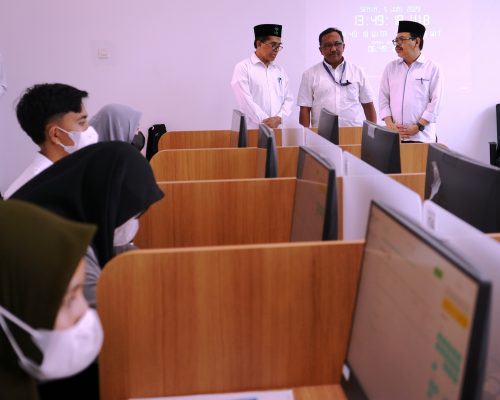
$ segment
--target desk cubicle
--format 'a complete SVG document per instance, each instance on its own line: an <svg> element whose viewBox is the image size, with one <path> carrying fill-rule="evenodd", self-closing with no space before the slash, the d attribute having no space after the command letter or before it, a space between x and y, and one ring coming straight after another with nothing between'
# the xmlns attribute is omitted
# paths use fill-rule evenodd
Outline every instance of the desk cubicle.
<svg viewBox="0 0 500 400"><path fill-rule="evenodd" d="M165 133L160 139L158 145L158 150L177 149L212 148L223 148L236 147L238 133L230 130L204 130L202 131L173 131ZM343 145L346 144L361 144L361 127L341 127L339 130L339 143ZM256 147L257 143L258 129L250 129L248 132L248 147ZM276 141L277 146L283 146L282 133L288 129L275 129ZM303 129L301 128L290 128L293 129ZM317 131L316 128L311 131Z"/></svg>
<svg viewBox="0 0 500 400"><path fill-rule="evenodd" d="M162 150L155 154L150 162L157 181L195 180L218 179L240 179L261 178L265 177L266 150L254 147L249 148L225 148L215 149L211 148L195 149ZM278 165L278 177L295 177L297 171L298 147L277 147Z"/></svg>
<svg viewBox="0 0 500 400"><path fill-rule="evenodd" d="M408 143L406 144L400 144L401 173L425 173L426 169L428 147L428 143ZM361 144L347 144L345 145L339 145L342 149L354 155L359 158L361 158Z"/></svg>
<svg viewBox="0 0 500 400"><path fill-rule="evenodd" d="M339 386L342 364L345 357L360 267L363 241L349 242L319 242L159 250L144 250L123 254L113 259L104 269L98 284L97 299L100 314L106 336L99 360L101 397L108 400L173 395L295 388L296 399L345 399Z"/></svg>

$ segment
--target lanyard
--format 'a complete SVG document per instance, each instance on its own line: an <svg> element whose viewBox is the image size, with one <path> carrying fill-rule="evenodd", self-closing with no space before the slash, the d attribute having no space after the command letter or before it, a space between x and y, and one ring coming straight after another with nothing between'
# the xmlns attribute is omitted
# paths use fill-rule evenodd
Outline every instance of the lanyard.
<svg viewBox="0 0 500 400"><path fill-rule="evenodd" d="M324 61L323 60L323 65L325 69L335 83L340 85L341 86L347 86L351 84L352 83L347 80L343 84L342 79L344 75L346 64L346 62L344 61L342 70L341 75L340 82L338 82L336 81L334 76Z"/></svg>

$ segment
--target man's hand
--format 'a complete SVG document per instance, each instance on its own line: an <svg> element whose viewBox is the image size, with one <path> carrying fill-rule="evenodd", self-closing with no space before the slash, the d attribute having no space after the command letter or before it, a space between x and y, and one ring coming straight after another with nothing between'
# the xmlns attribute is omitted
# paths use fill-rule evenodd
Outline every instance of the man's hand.
<svg viewBox="0 0 500 400"><path fill-rule="evenodd" d="M281 124L281 117L277 116L273 117L270 117L263 120L262 123L263 123L271 128L275 129L276 128Z"/></svg>
<svg viewBox="0 0 500 400"><path fill-rule="evenodd" d="M398 132L399 132L401 139L411 139L411 137L419 132L418 126L416 124L404 125L399 124L397 125L396 126Z"/></svg>

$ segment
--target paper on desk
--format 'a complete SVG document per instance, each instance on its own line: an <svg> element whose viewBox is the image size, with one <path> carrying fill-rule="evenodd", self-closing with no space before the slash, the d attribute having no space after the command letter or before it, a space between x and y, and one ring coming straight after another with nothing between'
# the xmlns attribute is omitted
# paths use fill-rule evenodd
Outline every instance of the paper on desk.
<svg viewBox="0 0 500 400"><path fill-rule="evenodd" d="M243 392L218 394L202 395L176 396L147 398L135 398L129 400L293 400L294 398L292 390L275 390L273 391Z"/></svg>

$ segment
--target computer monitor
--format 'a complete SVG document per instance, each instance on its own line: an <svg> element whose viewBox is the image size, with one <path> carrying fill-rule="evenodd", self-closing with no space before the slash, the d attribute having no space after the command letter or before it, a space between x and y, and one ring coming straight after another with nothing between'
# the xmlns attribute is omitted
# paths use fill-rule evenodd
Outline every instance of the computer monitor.
<svg viewBox="0 0 500 400"><path fill-rule="evenodd" d="M238 110L234 109L232 114L232 118L231 131L235 133L231 138L231 147L247 147L248 143L248 134L245 114Z"/></svg>
<svg viewBox="0 0 500 400"><path fill-rule="evenodd" d="M274 131L265 124L260 124L259 126L257 147L262 149L266 149L265 176L267 178L274 178L278 176L278 162L275 137Z"/></svg>
<svg viewBox="0 0 500 400"><path fill-rule="evenodd" d="M338 115L331 112L325 108L322 108L320 115L318 126L318 134L324 138L335 144L339 145L339 132Z"/></svg>
<svg viewBox="0 0 500 400"><path fill-rule="evenodd" d="M473 267L414 222L380 204L372 203L366 237L347 359L343 369L342 384L349 400L366 399L480 399L484 374L487 345L491 285L480 278Z"/></svg>
<svg viewBox="0 0 500 400"><path fill-rule="evenodd" d="M438 144L429 144L426 172L425 197L482 231L487 233L494 232L500 232L500 168L474 160Z"/></svg>
<svg viewBox="0 0 500 400"><path fill-rule="evenodd" d="M296 187L295 191L292 222L291 241L305 241L336 240L338 236L338 211L335 167L309 148L300 146L299 152Z"/></svg>
<svg viewBox="0 0 500 400"><path fill-rule="evenodd" d="M400 139L398 134L385 127L380 126L365 120L363 123L361 149L361 159L384 173L401 173L400 152Z"/></svg>

